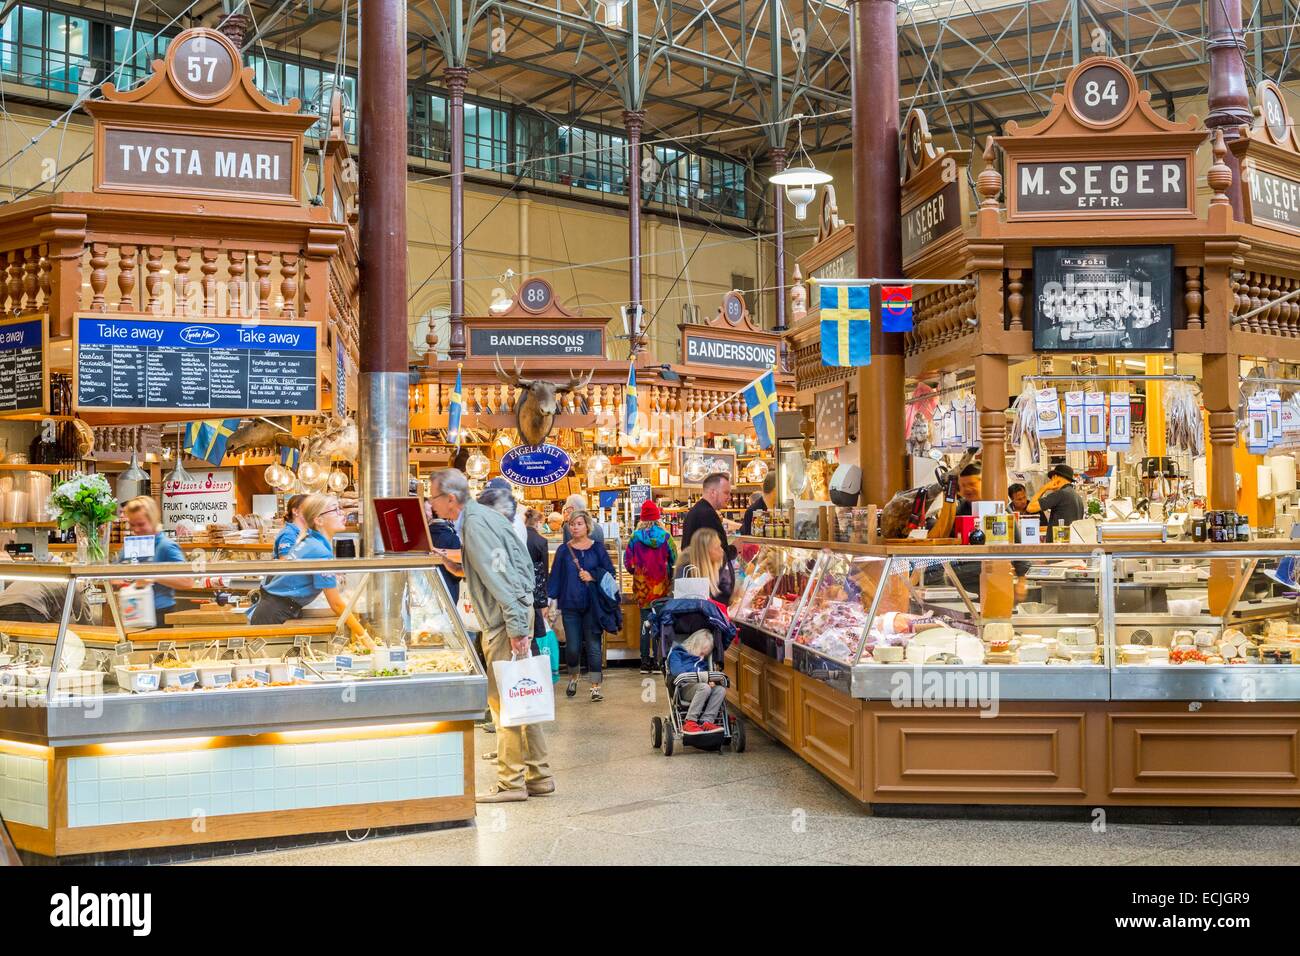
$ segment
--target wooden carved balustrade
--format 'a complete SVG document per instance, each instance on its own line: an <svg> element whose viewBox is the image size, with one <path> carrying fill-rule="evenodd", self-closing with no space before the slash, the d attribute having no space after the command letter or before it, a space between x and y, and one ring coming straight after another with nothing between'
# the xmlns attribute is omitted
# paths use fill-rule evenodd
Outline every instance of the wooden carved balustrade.
<svg viewBox="0 0 1300 956"><path fill-rule="evenodd" d="M975 334L978 328L968 320L977 318L977 288L974 284L943 286L918 301L915 307L913 330L904 336L905 354L909 356L919 355L929 349Z"/></svg>
<svg viewBox="0 0 1300 956"><path fill-rule="evenodd" d="M1233 275L1231 305L1234 326L1243 331L1286 338L1300 338L1300 298L1282 302L1276 301L1300 288L1300 278L1282 276L1255 271L1248 271ZM1270 303L1274 305L1247 318L1242 317Z"/></svg>

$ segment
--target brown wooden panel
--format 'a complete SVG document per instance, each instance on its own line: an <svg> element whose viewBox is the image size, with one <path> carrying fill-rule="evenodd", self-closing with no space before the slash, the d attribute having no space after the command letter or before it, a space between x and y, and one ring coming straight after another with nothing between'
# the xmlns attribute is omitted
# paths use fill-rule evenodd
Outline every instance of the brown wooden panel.
<svg viewBox="0 0 1300 956"><path fill-rule="evenodd" d="M869 756L864 730L863 706L861 702L838 692L817 681L800 674L795 676L796 684L795 699L798 708L796 750L806 761L829 779L862 800L866 777L865 769Z"/></svg>
<svg viewBox="0 0 1300 956"><path fill-rule="evenodd" d="M794 698L794 670L784 664L769 660L766 664L764 679L764 699L767 730L780 741L788 746L794 742L796 735L794 731L797 713Z"/></svg>
<svg viewBox="0 0 1300 956"><path fill-rule="evenodd" d="M727 702L737 709L741 708L741 702L739 688L739 676L740 644L738 640L731 643L724 653L723 662L723 670L729 680L729 685L726 696Z"/></svg>
<svg viewBox="0 0 1300 956"><path fill-rule="evenodd" d="M1259 795L1300 798L1300 722L1293 713L1232 713L1210 714L1186 712L1182 713L1112 713L1108 715L1109 758L1109 792L1113 795L1144 795L1165 799Z"/></svg>
<svg viewBox="0 0 1300 956"><path fill-rule="evenodd" d="M738 667L740 708L744 715L763 725L766 723L763 695L764 671L766 667L767 658L762 654L747 647L742 647Z"/></svg>
<svg viewBox="0 0 1300 956"><path fill-rule="evenodd" d="M924 803L930 794L961 794L974 802L1023 802L1024 794L1041 794L1082 796L1085 792L1085 715L1081 713L1001 714L996 717L981 717L978 711L931 710L914 708L875 713L870 716L874 754L873 797L907 794Z"/></svg>

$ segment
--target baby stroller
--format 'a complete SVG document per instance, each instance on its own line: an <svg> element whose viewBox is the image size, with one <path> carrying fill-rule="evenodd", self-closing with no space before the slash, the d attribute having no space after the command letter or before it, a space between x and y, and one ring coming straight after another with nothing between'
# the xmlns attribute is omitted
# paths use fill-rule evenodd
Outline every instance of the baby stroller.
<svg viewBox="0 0 1300 956"><path fill-rule="evenodd" d="M668 694L669 704L667 716L652 716L652 744L655 749L662 749L665 756L671 756L678 745L720 752L729 747L735 753L743 753L746 743L745 727L741 718L724 705L719 715L720 730L708 733L684 735L683 726L689 706L688 687L701 682L711 682L722 687L729 687L729 681L722 669L722 654L735 635L735 627L711 601L700 599L669 599L652 605L652 617L656 631L656 655ZM713 650L709 673L682 673L671 679L668 668L668 656L673 646L701 628L707 629L713 636Z"/></svg>

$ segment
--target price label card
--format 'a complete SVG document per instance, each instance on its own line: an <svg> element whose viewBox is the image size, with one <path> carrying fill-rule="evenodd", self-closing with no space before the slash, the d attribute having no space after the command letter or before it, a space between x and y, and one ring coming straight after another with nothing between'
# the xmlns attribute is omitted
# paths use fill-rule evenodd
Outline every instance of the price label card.
<svg viewBox="0 0 1300 956"><path fill-rule="evenodd" d="M232 637L227 640L227 649L234 651L245 649L246 643L246 639L242 637Z"/></svg>
<svg viewBox="0 0 1300 956"><path fill-rule="evenodd" d="M18 646L18 653L20 658L24 658L28 657L30 650L29 644L21 643Z"/></svg>
<svg viewBox="0 0 1300 956"><path fill-rule="evenodd" d="M306 680L306 673L304 669L300 667L296 667L291 670L292 679L297 680Z"/></svg>
<svg viewBox="0 0 1300 956"><path fill-rule="evenodd" d="M261 652L266 647L267 643L265 639L257 638L248 643L248 648L251 653L256 654Z"/></svg>
<svg viewBox="0 0 1300 956"><path fill-rule="evenodd" d="M157 652L163 654L176 653L176 641L159 641L157 647Z"/></svg>
<svg viewBox="0 0 1300 956"><path fill-rule="evenodd" d="M231 684L231 675L222 673L224 674L218 674L213 676L213 680L214 686L219 687L225 686Z"/></svg>
<svg viewBox="0 0 1300 956"><path fill-rule="evenodd" d="M407 660L407 652L405 648L400 649L390 649L388 653L388 657L390 665L406 664Z"/></svg>
<svg viewBox="0 0 1300 956"><path fill-rule="evenodd" d="M350 670L353 665L353 659L351 656L343 655L338 655L335 659L337 668L340 670Z"/></svg>
<svg viewBox="0 0 1300 956"><path fill-rule="evenodd" d="M253 673L253 678L257 681L263 683L270 683L270 675L268 671L262 670L255 670Z"/></svg>
<svg viewBox="0 0 1300 956"><path fill-rule="evenodd" d="M335 634L330 641L331 647L343 647L349 642L346 636L342 634Z"/></svg>
<svg viewBox="0 0 1300 956"><path fill-rule="evenodd" d="M187 671L179 674L178 682L182 688L192 688L198 681L198 676L196 671Z"/></svg>
<svg viewBox="0 0 1300 956"><path fill-rule="evenodd" d="M115 645L115 654L119 656L126 656L133 652L133 643L130 641L124 641Z"/></svg>
<svg viewBox="0 0 1300 956"><path fill-rule="evenodd" d="M293 638L293 646L297 648L304 648L310 646L310 637L306 635L298 635Z"/></svg>
<svg viewBox="0 0 1300 956"><path fill-rule="evenodd" d="M145 673L139 675L136 679L136 687L138 691L154 691L158 689L159 683L159 674Z"/></svg>

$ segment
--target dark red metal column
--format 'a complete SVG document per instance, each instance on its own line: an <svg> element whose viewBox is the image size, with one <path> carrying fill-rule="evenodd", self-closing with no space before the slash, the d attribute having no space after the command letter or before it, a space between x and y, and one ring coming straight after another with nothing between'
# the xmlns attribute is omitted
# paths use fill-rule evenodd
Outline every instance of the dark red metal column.
<svg viewBox="0 0 1300 956"><path fill-rule="evenodd" d="M632 338L632 351L634 355L645 351L645 344L641 337L642 324L637 318L637 307L642 304L641 276L641 166L640 141L645 115L645 111L629 110L623 113L628 144L629 261L629 322L633 324L630 331Z"/></svg>
<svg viewBox="0 0 1300 956"><path fill-rule="evenodd" d="M859 278L895 278L901 276L899 164L898 160L899 104L897 9L895 0L854 0L852 7L852 121L854 204L854 224ZM883 333L879 310L879 288L872 292L871 365L858 370L858 435L863 501L881 505L902 488L905 481L903 419L904 370L902 333Z"/></svg>
<svg viewBox="0 0 1300 956"><path fill-rule="evenodd" d="M781 185L773 184L774 237L775 255L775 296L774 331L785 332L786 326L785 246L784 239L785 217L784 202L785 198L784 189ZM778 173L786 169L786 150L780 146L772 150L773 173ZM784 354L784 342L781 350Z"/></svg>
<svg viewBox="0 0 1300 956"><path fill-rule="evenodd" d="M451 275L450 332L449 354L452 359L463 359L466 354L464 323L464 155L464 94L470 70L463 67L449 67L443 72L449 93L448 111L449 129L450 187Z"/></svg>
<svg viewBox="0 0 1300 956"><path fill-rule="evenodd" d="M1204 124L1212 130L1222 126L1225 142L1239 138L1238 128L1254 121L1249 101L1244 54L1246 46L1242 33L1242 15L1241 0L1208 0L1208 42L1210 72L1208 92L1208 114ZM1239 159L1230 150L1225 160L1233 172L1234 184L1228 193L1235 220L1243 220L1241 172Z"/></svg>
<svg viewBox="0 0 1300 956"><path fill-rule="evenodd" d="M364 346L360 353L360 474L367 553L383 550L373 506L375 498L407 495L409 392L407 302L407 231L406 208L407 134L406 5L404 0L368 0L361 28L360 49L361 96L359 106L360 132L360 336ZM400 589L379 587L368 612L381 635L400 618Z"/></svg>

